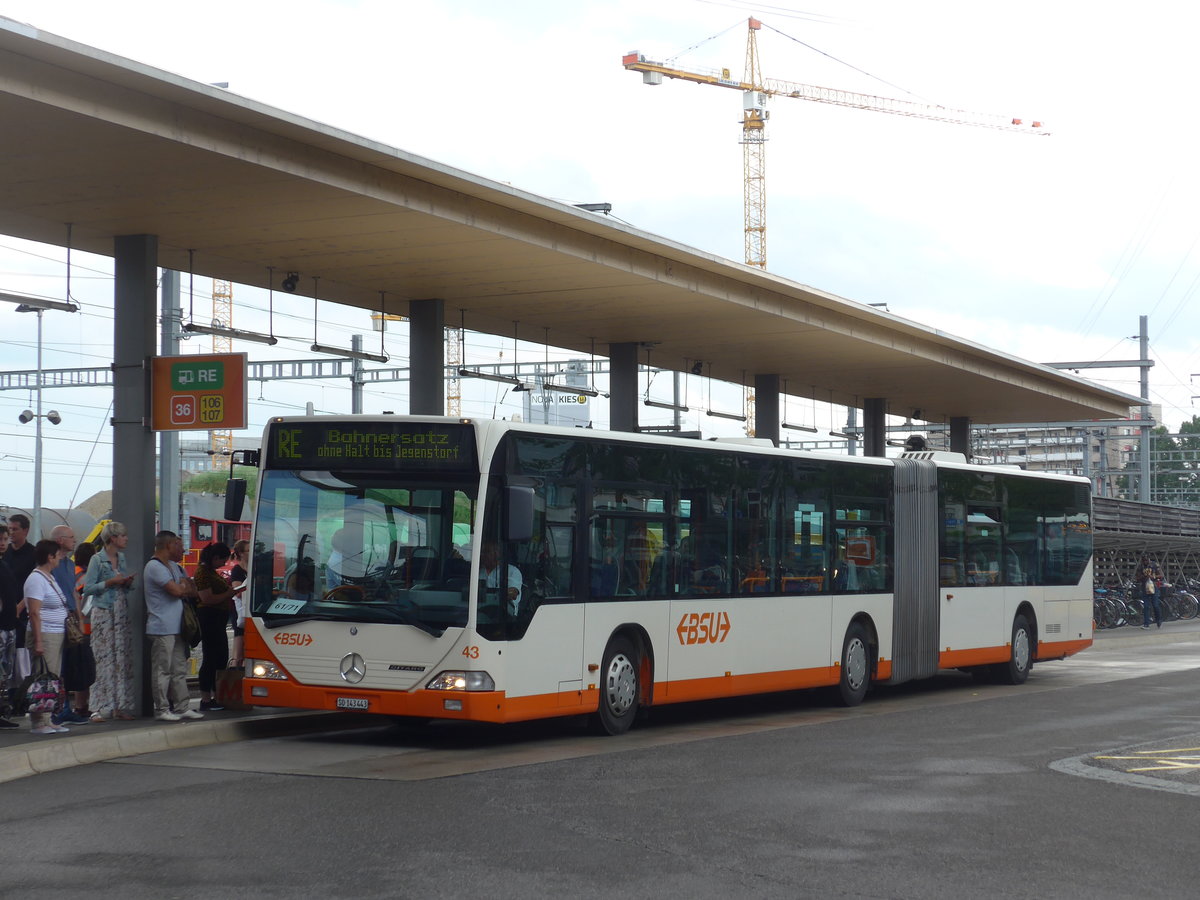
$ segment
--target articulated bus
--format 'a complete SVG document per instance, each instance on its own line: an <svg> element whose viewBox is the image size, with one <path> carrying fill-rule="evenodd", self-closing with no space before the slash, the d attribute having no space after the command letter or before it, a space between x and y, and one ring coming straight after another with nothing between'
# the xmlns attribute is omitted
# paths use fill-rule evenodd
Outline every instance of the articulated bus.
<svg viewBox="0 0 1200 900"><path fill-rule="evenodd" d="M509 722L588 713L601 733L622 734L640 711L660 704L826 686L845 705L859 704L873 683L897 684L953 667L1018 685L1037 661L1064 658L1092 644L1090 492L1087 479L968 464L962 455L926 451L888 460L776 449L768 442L722 442L439 417L278 418L268 424L261 450L245 643L245 699L255 706L360 710L405 718Z"/></svg>

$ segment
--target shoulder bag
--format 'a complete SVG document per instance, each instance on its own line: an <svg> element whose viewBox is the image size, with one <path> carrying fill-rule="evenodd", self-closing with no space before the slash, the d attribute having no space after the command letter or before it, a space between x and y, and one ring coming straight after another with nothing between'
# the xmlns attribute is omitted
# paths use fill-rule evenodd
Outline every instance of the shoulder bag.
<svg viewBox="0 0 1200 900"><path fill-rule="evenodd" d="M76 646L84 641L85 636L76 614L67 609L64 624L64 638L66 646ZM66 610L67 602L55 578L43 575L52 588Z"/></svg>
<svg viewBox="0 0 1200 900"><path fill-rule="evenodd" d="M193 648L199 645L202 639L199 619L195 604L187 596L179 598L182 605L180 633L189 646ZM170 579L175 580L175 571L165 562L159 558L155 557L168 571Z"/></svg>
<svg viewBox="0 0 1200 900"><path fill-rule="evenodd" d="M196 607L190 599L185 597L181 599L182 605L181 634L190 647L194 648L201 643L201 627Z"/></svg>
<svg viewBox="0 0 1200 900"><path fill-rule="evenodd" d="M77 646L83 643L85 639L85 635L76 615L69 612L64 623L65 642L66 646L72 647Z"/></svg>

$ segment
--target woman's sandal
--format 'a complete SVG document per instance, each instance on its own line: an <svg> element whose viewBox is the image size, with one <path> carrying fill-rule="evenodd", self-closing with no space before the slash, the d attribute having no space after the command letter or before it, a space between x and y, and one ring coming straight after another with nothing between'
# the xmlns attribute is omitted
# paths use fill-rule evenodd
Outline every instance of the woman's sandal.
<svg viewBox="0 0 1200 900"><path fill-rule="evenodd" d="M89 718L90 723L95 724L104 724L108 721L102 716L98 713L92 712Z"/></svg>
<svg viewBox="0 0 1200 900"><path fill-rule="evenodd" d="M131 721L137 718L133 715L124 711L116 711L113 717L122 720Z"/></svg>

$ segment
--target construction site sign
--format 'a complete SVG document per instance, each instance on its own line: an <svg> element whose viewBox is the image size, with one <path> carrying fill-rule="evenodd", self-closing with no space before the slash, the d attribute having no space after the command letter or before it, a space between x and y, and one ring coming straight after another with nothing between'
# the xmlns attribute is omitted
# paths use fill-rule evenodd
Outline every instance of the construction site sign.
<svg viewBox="0 0 1200 900"><path fill-rule="evenodd" d="M152 357L151 388L151 428L155 431L219 430L243 429L248 426L247 375L247 353Z"/></svg>

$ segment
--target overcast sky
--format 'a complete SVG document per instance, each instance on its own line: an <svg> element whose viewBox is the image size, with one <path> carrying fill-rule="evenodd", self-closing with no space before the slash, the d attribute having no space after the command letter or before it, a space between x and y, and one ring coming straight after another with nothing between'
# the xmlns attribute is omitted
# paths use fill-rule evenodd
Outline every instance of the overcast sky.
<svg viewBox="0 0 1200 900"><path fill-rule="evenodd" d="M885 303L892 313L1036 362L1136 358L1139 315L1149 315L1152 396L1172 430L1194 415L1192 370L1200 372L1197 238L1200 191L1195 167L1194 38L1200 13L1181 4L1011 0L1003 5L923 0L781 0L761 6L734 0L486 0L311 0L181 3L0 0L0 15L202 82L228 82L230 91L543 196L569 202L612 202L614 215L638 228L741 262L742 256L741 98L737 92L672 81L650 88L619 63L629 49L685 67L743 67L748 15L760 17L759 48L764 76L1043 121L1051 137L1032 137L779 98L772 101L767 160L768 268L778 275L864 303ZM46 427L44 506L62 507L108 485L112 466L105 391L54 391L43 396L63 413L63 425ZM75 253L71 286L86 315L46 314L45 366L107 365L111 360L111 264ZM0 237L0 288L59 298L65 294L64 251ZM32 428L15 422L32 397L0 391L2 503L31 504ZM306 399L327 411L349 411L348 384L251 386L252 435L269 415L302 411ZM235 346L255 359L303 357L311 340L311 307L283 312L275 330L299 336L276 347ZM3 308L3 366L34 368L35 322ZM478 384L463 400L467 415L511 414L520 408ZM235 286L235 325L261 328L264 292ZM362 312L328 308L332 343L348 346L350 333L370 330ZM1138 394L1134 369L1100 369L1091 378ZM495 342L479 340L467 350L479 362L499 359ZM385 391L370 391L365 411L398 408ZM397 365L408 359L399 330L386 343ZM196 295L206 308L211 284L197 280Z"/></svg>

